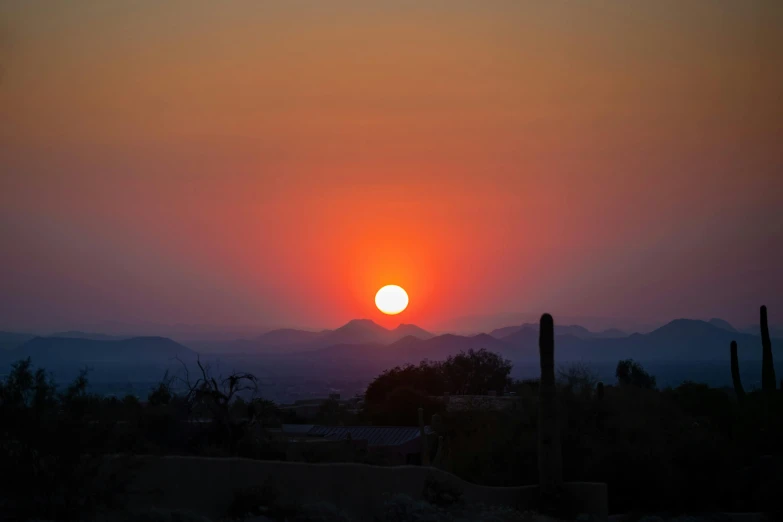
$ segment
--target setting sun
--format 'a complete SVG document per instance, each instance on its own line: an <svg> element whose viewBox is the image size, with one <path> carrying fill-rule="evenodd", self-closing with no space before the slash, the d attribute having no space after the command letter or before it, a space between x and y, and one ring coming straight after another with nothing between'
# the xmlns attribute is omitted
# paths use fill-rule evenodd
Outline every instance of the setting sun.
<svg viewBox="0 0 783 522"><path fill-rule="evenodd" d="M405 290L399 286L395 285L388 285L383 287L376 293L375 302L378 309L385 314L392 315L398 314L408 307L409 299Z"/></svg>

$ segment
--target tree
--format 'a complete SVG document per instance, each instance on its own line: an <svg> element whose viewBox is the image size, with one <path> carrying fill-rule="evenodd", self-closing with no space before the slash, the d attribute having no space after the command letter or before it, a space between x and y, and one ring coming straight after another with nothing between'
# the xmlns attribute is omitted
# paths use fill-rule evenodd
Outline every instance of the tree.
<svg viewBox="0 0 783 522"><path fill-rule="evenodd" d="M564 385L569 390L577 394L591 394L598 382L598 377L594 371L588 366L583 363L573 363L566 367L561 367L557 373L558 381Z"/></svg>
<svg viewBox="0 0 783 522"><path fill-rule="evenodd" d="M395 389L382 404L378 405L369 410L370 416L374 424L378 425L401 426L416 426L418 422L418 408L423 408L425 415L425 419L429 419L433 413L441 413L444 409L443 403L437 399L411 387L402 386Z"/></svg>
<svg viewBox="0 0 783 522"><path fill-rule="evenodd" d="M243 394L250 392L252 400L258 391L258 380L252 373L242 372L234 372L226 377L219 376L215 377L211 375L211 367L197 359L197 364L200 371L200 375L195 382L191 382L189 372L186 365L180 361L183 366L185 376L181 380L188 390L184 398L191 412L204 413L209 415L223 443L228 443L229 448L233 448L236 440L247 427L247 422L237 423L231 418L232 403Z"/></svg>
<svg viewBox="0 0 783 522"><path fill-rule="evenodd" d="M616 377L619 385L624 386L632 386L644 389L656 389L656 378L645 371L643 367L637 362L632 359L627 359L619 361L616 370Z"/></svg>
<svg viewBox="0 0 783 522"><path fill-rule="evenodd" d="M502 393L511 383L509 376L512 368L512 362L497 354L484 349L477 351L471 349L467 353L463 352L455 356L450 356L442 365L442 370L447 389L452 393L464 395L483 395L492 390Z"/></svg>
<svg viewBox="0 0 783 522"><path fill-rule="evenodd" d="M338 401L332 398L329 398L322 403L319 407L316 416L316 420L319 424L332 425L338 425L340 420L343 408Z"/></svg>
<svg viewBox="0 0 783 522"><path fill-rule="evenodd" d="M99 478L98 471L103 458L92 453L104 446L111 423L100 417L100 398L87 392L87 371L83 371L62 393L58 393L52 379L41 369L33 371L29 358L14 364L10 373L4 381L0 379L0 469L10 471L0 474L0 504L3 514L12 519L86 519L86 514L116 493L112 481Z"/></svg>
<svg viewBox="0 0 783 522"><path fill-rule="evenodd" d="M423 361L417 366L410 364L401 367L399 366L386 370L372 381L365 392L365 401L370 405L377 405L383 403L392 392L401 387L411 388L427 395L442 395L446 388L441 362L435 362Z"/></svg>
<svg viewBox="0 0 783 522"><path fill-rule="evenodd" d="M150 393L147 400L150 406L161 406L169 404L173 396L171 387L174 379L169 375L169 371L167 369L163 378L158 384Z"/></svg>
<svg viewBox="0 0 783 522"><path fill-rule="evenodd" d="M484 349L477 351L472 350L448 357L447 361L437 362L424 361L416 366L411 364L395 367L385 371L370 383L365 394L365 412L374 423L401 425L415 425L417 421L416 411L420 407L424 408L426 416L442 411L443 407L442 403L437 397L448 391L453 394L472 395L483 395L490 391L504 392L511 385L510 374L512 367L511 362L494 353Z"/></svg>

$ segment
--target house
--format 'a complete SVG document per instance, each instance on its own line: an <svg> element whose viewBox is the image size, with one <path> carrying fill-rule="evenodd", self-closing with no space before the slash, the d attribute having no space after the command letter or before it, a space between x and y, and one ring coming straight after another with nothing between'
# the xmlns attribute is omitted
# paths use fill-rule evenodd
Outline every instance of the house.
<svg viewBox="0 0 783 522"><path fill-rule="evenodd" d="M336 426L283 424L280 429L280 435L286 439L292 449L291 456L300 455L306 456L303 452L316 452L326 459L330 454L336 457L345 454L345 449L350 448L354 461L361 461L378 464L396 465L421 463L421 446L420 427L369 426ZM428 439L433 432L429 426L424 426L425 433Z"/></svg>
<svg viewBox="0 0 783 522"><path fill-rule="evenodd" d="M462 411L521 411L522 403L519 396L513 395L498 395L494 394L482 395L453 395L445 394L442 396L431 396L432 399L437 400L444 404L447 412Z"/></svg>
<svg viewBox="0 0 783 522"><path fill-rule="evenodd" d="M333 393L327 397L304 399L297 400L291 404L282 404L277 407L282 411L288 413L301 420L312 421L316 419L324 404L329 401L333 401L341 408L350 413L358 413L361 408L361 397L354 397L342 400L339 394Z"/></svg>

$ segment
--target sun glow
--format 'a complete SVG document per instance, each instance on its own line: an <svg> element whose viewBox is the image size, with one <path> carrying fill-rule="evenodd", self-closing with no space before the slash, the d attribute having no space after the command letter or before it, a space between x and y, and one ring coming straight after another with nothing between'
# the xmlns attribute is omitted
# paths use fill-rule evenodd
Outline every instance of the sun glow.
<svg viewBox="0 0 783 522"><path fill-rule="evenodd" d="M392 315L398 314L407 308L409 301L408 295L404 289L396 285L387 285L378 290L375 297L375 302L378 309L385 314Z"/></svg>

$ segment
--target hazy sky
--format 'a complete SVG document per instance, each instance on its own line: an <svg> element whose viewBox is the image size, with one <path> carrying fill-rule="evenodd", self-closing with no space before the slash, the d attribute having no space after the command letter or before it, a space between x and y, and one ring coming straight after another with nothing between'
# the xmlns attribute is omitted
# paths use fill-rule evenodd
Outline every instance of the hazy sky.
<svg viewBox="0 0 783 522"><path fill-rule="evenodd" d="M410 321L433 329L457 316L524 311L655 320L719 316L741 325L756 322L759 304L768 304L772 322L783 323L783 1L769 1L443 2L84 1L58 2L18 1L0 3L0 329L55 329L107 321L273 326L290 325L335 326L354 317L379 318L372 296L383 283L401 284L411 294L410 310L385 324Z"/></svg>

